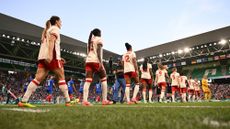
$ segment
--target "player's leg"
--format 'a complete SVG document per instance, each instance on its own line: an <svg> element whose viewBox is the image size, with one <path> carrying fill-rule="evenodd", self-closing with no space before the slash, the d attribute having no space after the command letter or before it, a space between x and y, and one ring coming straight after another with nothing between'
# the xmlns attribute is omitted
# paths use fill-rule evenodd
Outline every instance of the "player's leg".
<svg viewBox="0 0 230 129"><path fill-rule="evenodd" d="M141 81L143 87L142 91L143 99L144 103L147 103L146 98L146 86L147 84L145 80L143 78Z"/></svg>
<svg viewBox="0 0 230 129"><path fill-rule="evenodd" d="M99 70L99 75L101 83L102 89L102 104L104 105L108 105L113 103L109 101L107 99L107 92L108 94L107 89L107 83L106 72L104 68L104 66L102 66Z"/></svg>
<svg viewBox="0 0 230 129"><path fill-rule="evenodd" d="M128 104L132 104L132 102L130 100L130 92L131 80L128 74L123 75L125 76L126 86L125 92L127 103Z"/></svg>
<svg viewBox="0 0 230 129"><path fill-rule="evenodd" d="M62 91L66 102L66 106L70 106L70 100L68 92L68 88L65 80L64 70L63 66L62 68L57 68L52 71L57 75L59 81L58 85L59 83L59 87L61 91Z"/></svg>
<svg viewBox="0 0 230 129"><path fill-rule="evenodd" d="M98 67L99 65L100 64L96 64L86 63L85 69L86 73L86 77L83 90L83 98L82 105L85 106L91 106L91 104L92 103L88 102L88 98L90 83L91 85L93 78L92 80L94 71L93 69L97 69L93 67Z"/></svg>
<svg viewBox="0 0 230 129"><path fill-rule="evenodd" d="M148 83L149 97L149 102L152 103L152 99L153 93L152 86L153 84L151 78L149 81L148 79Z"/></svg>
<svg viewBox="0 0 230 129"><path fill-rule="evenodd" d="M166 83L160 83L159 86L161 87L161 91L160 98L159 102L162 102L164 97L165 97L166 85Z"/></svg>
<svg viewBox="0 0 230 129"><path fill-rule="evenodd" d="M122 79L119 79L119 82L122 87L121 95L120 102L123 103L124 101L124 97L126 85L125 79L124 78L120 78Z"/></svg>
<svg viewBox="0 0 230 129"><path fill-rule="evenodd" d="M44 68L40 68L38 67L36 74L35 79L34 79L30 82L24 95L21 102L18 103L18 106L21 107L36 107L32 105L27 103L32 93L35 92L36 88L37 90L37 86L41 83L40 82L44 80L47 75L49 71Z"/></svg>
<svg viewBox="0 0 230 129"><path fill-rule="evenodd" d="M182 101L185 102L186 102L186 88L182 88Z"/></svg>
<svg viewBox="0 0 230 129"><path fill-rule="evenodd" d="M118 102L118 97L119 85L120 85L118 79L116 79L113 92L113 103L116 104L114 103Z"/></svg>
<svg viewBox="0 0 230 129"><path fill-rule="evenodd" d="M175 86L170 87L172 88L172 102L175 102L175 94L177 87Z"/></svg>
<svg viewBox="0 0 230 129"><path fill-rule="evenodd" d="M139 91L139 77L136 73L132 73L132 78L134 78L135 84L134 93L133 94L132 101L136 103L137 103L137 101L136 97Z"/></svg>

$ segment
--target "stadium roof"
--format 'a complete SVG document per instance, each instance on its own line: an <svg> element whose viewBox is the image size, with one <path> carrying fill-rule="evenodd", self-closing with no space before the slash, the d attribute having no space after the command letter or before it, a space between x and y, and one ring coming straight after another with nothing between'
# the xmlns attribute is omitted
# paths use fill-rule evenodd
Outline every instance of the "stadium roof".
<svg viewBox="0 0 230 129"><path fill-rule="evenodd" d="M43 30L43 28L32 24L15 18L5 15L0 13L0 32L2 33L6 33L12 35L18 36L32 40L36 42L40 42L41 37L40 37ZM86 43L76 39L63 35L61 35L61 47L62 49L66 49L70 51L74 51L82 53L85 53L87 44ZM115 57L119 56L118 54L111 52L107 50L104 50L104 58L107 59L110 57Z"/></svg>
<svg viewBox="0 0 230 129"><path fill-rule="evenodd" d="M228 39L229 41L230 35L230 26L228 26L223 28L222 28L211 31L193 36L187 38L181 39L174 41L170 42L160 45L148 48L136 51L137 57L138 58L142 58L151 56L156 55L157 55L168 52L176 51L179 49L183 49L187 47L192 47L194 46L203 44L213 42L217 42L221 40L222 39Z"/></svg>

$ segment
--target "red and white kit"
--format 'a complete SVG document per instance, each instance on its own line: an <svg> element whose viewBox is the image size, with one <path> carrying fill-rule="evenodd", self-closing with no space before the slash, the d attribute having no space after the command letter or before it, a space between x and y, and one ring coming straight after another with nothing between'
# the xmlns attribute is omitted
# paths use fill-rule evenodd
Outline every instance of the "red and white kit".
<svg viewBox="0 0 230 129"><path fill-rule="evenodd" d="M46 37L43 41L42 41L39 52L38 59L38 67L41 68L45 68L49 70L53 70L57 68L62 68L63 66L63 62L61 61L60 46L60 29L56 26L51 26L47 31L45 38ZM56 37L56 39L54 45L53 53L53 57L50 63L48 64L46 64L44 60L48 58L48 52L49 46L48 48L49 41L46 39L50 39L50 38L52 35Z"/></svg>

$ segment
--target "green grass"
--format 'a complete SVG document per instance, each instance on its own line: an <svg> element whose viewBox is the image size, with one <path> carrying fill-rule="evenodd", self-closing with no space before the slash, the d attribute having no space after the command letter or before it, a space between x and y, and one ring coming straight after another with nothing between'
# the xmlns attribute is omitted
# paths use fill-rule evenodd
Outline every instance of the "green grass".
<svg viewBox="0 0 230 129"><path fill-rule="evenodd" d="M162 103L129 105L123 104L111 105L109 106L95 105L91 107L84 107L80 105L76 105L72 107L66 107L63 105L38 105L38 107L32 109L40 109L44 110L47 109L51 111L43 113L38 113L24 112L4 110L6 108L17 108L17 106L9 105L0 105L0 129L73 129L77 128L86 129L143 129L148 128L155 129L153 128L164 129L218 129L230 129L230 102L204 102L202 103Z"/></svg>

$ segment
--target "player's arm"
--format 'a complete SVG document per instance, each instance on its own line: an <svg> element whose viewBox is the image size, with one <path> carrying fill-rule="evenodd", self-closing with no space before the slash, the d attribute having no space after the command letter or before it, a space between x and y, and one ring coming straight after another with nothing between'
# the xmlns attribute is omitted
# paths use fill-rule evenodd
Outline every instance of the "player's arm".
<svg viewBox="0 0 230 129"><path fill-rule="evenodd" d="M156 87L158 79L157 73L156 75L154 84Z"/></svg>
<svg viewBox="0 0 230 129"><path fill-rule="evenodd" d="M132 61L133 61L134 67L137 74L139 77L139 72L136 59L135 56Z"/></svg>
<svg viewBox="0 0 230 129"><path fill-rule="evenodd" d="M49 38L48 41L48 55L47 59L44 60L48 63L50 63L53 57L53 51L56 39L57 39L57 35L54 33L52 33Z"/></svg>
<svg viewBox="0 0 230 129"><path fill-rule="evenodd" d="M97 44L97 53L100 65L101 63L102 65L102 44Z"/></svg>
<svg viewBox="0 0 230 129"><path fill-rule="evenodd" d="M152 69L151 67L150 69L149 69L152 81L153 83L154 79Z"/></svg>

